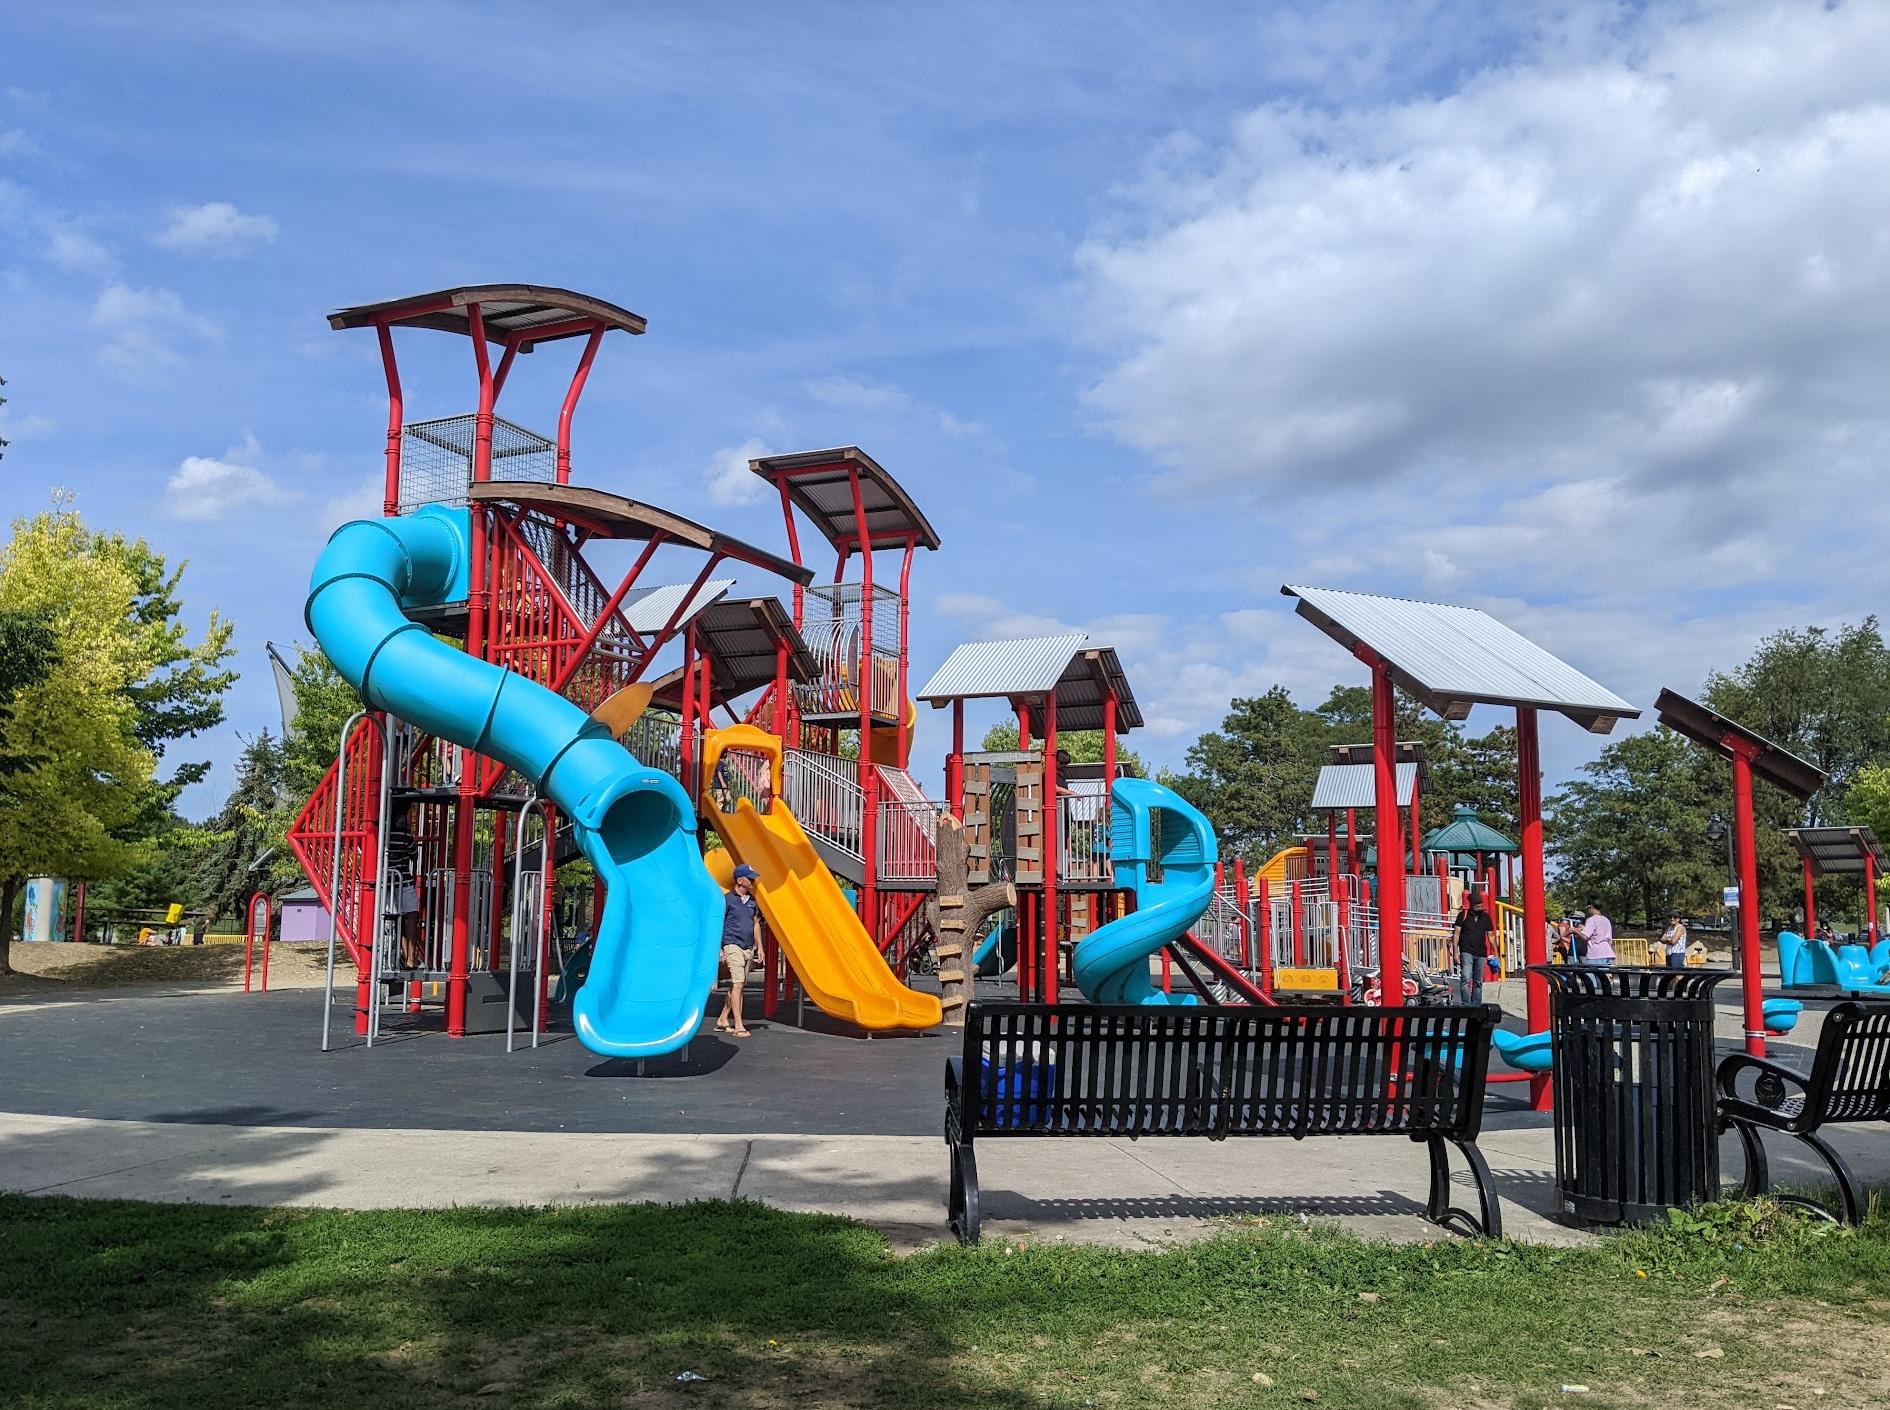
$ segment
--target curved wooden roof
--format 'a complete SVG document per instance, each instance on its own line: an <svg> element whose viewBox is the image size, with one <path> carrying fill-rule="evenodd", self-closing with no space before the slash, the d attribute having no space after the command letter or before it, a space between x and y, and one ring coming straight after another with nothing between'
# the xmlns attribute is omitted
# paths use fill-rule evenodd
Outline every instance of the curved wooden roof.
<svg viewBox="0 0 1890 1410"><path fill-rule="evenodd" d="M562 288L521 284L490 284L458 287L341 309L329 315L330 327L337 330L362 327L401 326L428 328L471 336L469 305L478 305L487 341L530 351L536 343L588 334L599 329L620 329L636 336L645 332L647 324L642 316L603 300Z"/></svg>
<svg viewBox="0 0 1890 1410"><path fill-rule="evenodd" d="M902 546L908 538L930 551L940 548L940 538L906 490L880 465L856 445L750 459L751 472L775 484L784 484L790 499L837 549L859 548L859 527L850 484L857 476L871 549Z"/></svg>
<svg viewBox="0 0 1890 1410"><path fill-rule="evenodd" d="M813 571L790 560L666 510L593 488L536 482L495 480L472 483L467 490L472 503L508 503L539 511L604 538L645 542L660 533L666 541L693 547L776 574L805 586L813 580Z"/></svg>

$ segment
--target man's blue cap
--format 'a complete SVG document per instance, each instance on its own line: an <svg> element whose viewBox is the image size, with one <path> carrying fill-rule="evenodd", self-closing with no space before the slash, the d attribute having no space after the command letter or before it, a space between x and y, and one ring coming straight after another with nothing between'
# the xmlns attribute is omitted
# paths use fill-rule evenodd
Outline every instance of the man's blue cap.
<svg viewBox="0 0 1890 1410"><path fill-rule="evenodd" d="M733 875L734 879L748 878L753 879L758 879L758 874L756 870L747 864L740 864L734 870Z"/></svg>

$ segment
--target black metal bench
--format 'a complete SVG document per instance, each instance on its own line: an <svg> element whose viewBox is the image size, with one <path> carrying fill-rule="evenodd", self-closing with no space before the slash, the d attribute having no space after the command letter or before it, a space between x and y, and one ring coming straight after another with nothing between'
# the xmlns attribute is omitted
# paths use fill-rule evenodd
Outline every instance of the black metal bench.
<svg viewBox="0 0 1890 1410"><path fill-rule="evenodd" d="M1826 1014L1808 1076L1777 1063L1739 1053L1723 1060L1717 1070L1720 1127L1737 1131L1746 1159L1745 1193L1750 1196L1768 1192L1770 1184L1769 1166L1759 1132L1769 1130L1790 1134L1821 1157L1836 1179L1841 1205L1841 1222L1858 1223L1862 1213L1861 1191L1847 1163L1818 1133L1825 1125L1890 1121L1890 1002L1848 1002L1837 1004ZM1800 1196L1779 1196L1783 1201L1826 1214L1822 1205Z"/></svg>
<svg viewBox="0 0 1890 1410"><path fill-rule="evenodd" d="M1428 1145L1431 1175L1425 1217L1442 1225L1500 1237L1501 1216L1487 1163L1478 1148L1492 1031L1501 1015L1496 1006L1392 1009L1318 1006L1264 1008L1059 1006L974 1002L968 1006L963 1055L947 1060L945 1138L951 1152L950 1223L961 1243L977 1243L981 1228L975 1142L995 1137L1303 1137L1319 1135L1401 1135ZM1449 1145L1463 1153L1478 1191L1479 1215L1451 1205Z"/></svg>

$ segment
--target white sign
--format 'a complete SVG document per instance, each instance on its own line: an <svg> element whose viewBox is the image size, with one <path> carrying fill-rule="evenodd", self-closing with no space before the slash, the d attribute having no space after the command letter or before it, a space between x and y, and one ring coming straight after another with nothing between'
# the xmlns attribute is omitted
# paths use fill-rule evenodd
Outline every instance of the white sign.
<svg viewBox="0 0 1890 1410"><path fill-rule="evenodd" d="M1722 889L1722 905L1729 909L1738 907L1740 902L1740 891L1738 887L1729 886Z"/></svg>

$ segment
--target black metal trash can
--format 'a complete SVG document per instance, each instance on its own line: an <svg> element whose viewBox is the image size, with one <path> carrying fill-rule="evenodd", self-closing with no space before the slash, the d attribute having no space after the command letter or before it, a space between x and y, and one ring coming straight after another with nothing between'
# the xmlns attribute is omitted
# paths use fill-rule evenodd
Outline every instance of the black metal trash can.
<svg viewBox="0 0 1890 1410"><path fill-rule="evenodd" d="M1714 1094L1714 987L1731 974L1694 970L1543 965L1531 967L1550 984L1557 1200L1562 1214L1587 1224L1622 1224L1666 1219L1667 1211L1718 1198L1720 1178Z"/></svg>

